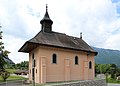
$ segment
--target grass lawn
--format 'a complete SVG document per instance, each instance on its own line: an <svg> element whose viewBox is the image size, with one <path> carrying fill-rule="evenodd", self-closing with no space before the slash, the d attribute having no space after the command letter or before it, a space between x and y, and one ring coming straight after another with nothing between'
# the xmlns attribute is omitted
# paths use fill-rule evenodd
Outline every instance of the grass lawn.
<svg viewBox="0 0 120 86"><path fill-rule="evenodd" d="M10 77L6 80L9 81L22 80L24 80L27 79L21 76L14 75L10 75ZM7 71L11 74L14 74L15 71L16 73L16 69L4 69ZM0 77L0 82L4 82L1 76Z"/></svg>
<svg viewBox="0 0 120 86"><path fill-rule="evenodd" d="M7 81L11 81L20 80L25 80L26 78L19 76L10 76L7 80ZM2 79L1 75L0 78L0 82L4 82Z"/></svg>
<svg viewBox="0 0 120 86"><path fill-rule="evenodd" d="M112 79L113 78L108 78L107 84L108 83L115 83L120 84L120 80Z"/></svg>
<svg viewBox="0 0 120 86"><path fill-rule="evenodd" d="M15 74L13 73L17 71L16 69L4 69L7 71L11 74Z"/></svg>

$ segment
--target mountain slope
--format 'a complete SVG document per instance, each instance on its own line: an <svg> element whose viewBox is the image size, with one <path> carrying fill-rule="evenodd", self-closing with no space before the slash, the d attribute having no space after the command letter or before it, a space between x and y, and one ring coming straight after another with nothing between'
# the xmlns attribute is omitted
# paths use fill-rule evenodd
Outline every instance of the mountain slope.
<svg viewBox="0 0 120 86"><path fill-rule="evenodd" d="M98 53L97 57L96 55L95 58L95 62L98 64L116 64L119 68L120 66L120 51L118 50L105 49L93 47L95 51L96 50Z"/></svg>
<svg viewBox="0 0 120 86"><path fill-rule="evenodd" d="M16 64L10 59L8 58L10 57L6 57L4 58L7 63L12 64Z"/></svg>

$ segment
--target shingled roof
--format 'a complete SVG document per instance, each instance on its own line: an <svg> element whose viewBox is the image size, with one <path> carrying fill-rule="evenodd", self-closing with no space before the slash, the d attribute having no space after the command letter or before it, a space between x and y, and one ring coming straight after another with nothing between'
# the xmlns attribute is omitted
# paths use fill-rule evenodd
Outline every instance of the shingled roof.
<svg viewBox="0 0 120 86"><path fill-rule="evenodd" d="M28 53L37 47L41 45L47 46L60 48L73 50L82 51L88 52L95 53L96 56L97 54L97 52L92 49L82 38L82 37L80 38L69 36L65 34L61 33L55 32L52 31L52 24L53 22L49 17L47 10L46 9L46 13L43 19L42 19L40 23L42 24L42 26L41 30L36 36L25 43L19 50L19 52L24 52Z"/></svg>

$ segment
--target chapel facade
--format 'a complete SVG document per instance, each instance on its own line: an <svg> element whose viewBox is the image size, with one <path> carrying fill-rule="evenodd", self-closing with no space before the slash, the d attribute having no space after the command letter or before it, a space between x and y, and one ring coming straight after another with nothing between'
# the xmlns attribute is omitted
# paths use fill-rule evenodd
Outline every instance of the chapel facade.
<svg viewBox="0 0 120 86"><path fill-rule="evenodd" d="M35 83L40 83L64 81L83 80L93 80L94 78L94 56L97 55L97 52L92 49L83 39L81 35L80 38L66 35L67 34L52 31L52 26L53 22L50 18L49 16L47 6L46 8L46 12L43 18L40 22L41 26L41 30L36 36L29 40L25 42L25 43L19 50L19 52L22 52L29 53L29 80L31 81L33 80L33 76L34 74ZM32 70L34 64L34 73Z"/></svg>

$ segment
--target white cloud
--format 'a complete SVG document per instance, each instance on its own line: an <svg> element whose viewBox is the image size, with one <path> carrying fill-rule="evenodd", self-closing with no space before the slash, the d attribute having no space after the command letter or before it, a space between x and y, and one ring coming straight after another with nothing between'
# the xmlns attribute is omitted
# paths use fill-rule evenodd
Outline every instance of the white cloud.
<svg viewBox="0 0 120 86"><path fill-rule="evenodd" d="M19 53L21 52L18 53L19 48L23 45L26 40L20 39L13 36L7 35L2 34L5 35L3 37L3 41L5 48L5 50L7 50L11 52L9 55L9 57L13 62L18 63L22 61L27 60L28 62L29 57L28 59L28 54L24 53Z"/></svg>
<svg viewBox="0 0 120 86"><path fill-rule="evenodd" d="M105 45L104 48L106 46L110 48L108 49L120 49L119 42L120 44L120 34L114 34L116 35L112 35L105 41Z"/></svg>
<svg viewBox="0 0 120 86"><path fill-rule="evenodd" d="M112 3L111 0L68 0L70 1L64 0L12 0L9 4L9 0L0 0L0 11L1 9L0 16L0 23L1 21L3 27L2 29L4 32L4 38L5 48L12 52L9 56L12 60L16 62L16 63L28 59L26 55L17 52L19 48L23 45L24 42L30 39L36 35L41 29L40 21L43 17L45 12L45 5L48 4L48 10L50 17L53 21L53 31L55 31L68 34L69 35L75 36L79 37L81 31L82 33L83 31L83 39L89 43L90 45L105 48L117 49L120 50L119 42L120 36L120 22L119 15L117 12L117 8L119 5L120 7L119 2L115 3Z"/></svg>

